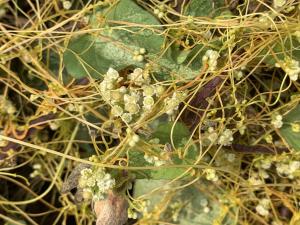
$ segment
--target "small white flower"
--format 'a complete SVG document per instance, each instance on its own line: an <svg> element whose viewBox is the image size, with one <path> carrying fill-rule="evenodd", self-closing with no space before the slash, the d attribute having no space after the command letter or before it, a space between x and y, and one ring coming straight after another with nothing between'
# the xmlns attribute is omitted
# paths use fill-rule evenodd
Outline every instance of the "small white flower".
<svg viewBox="0 0 300 225"><path fill-rule="evenodd" d="M205 208L204 206L203 212L205 213L209 213L210 212L210 208L206 206Z"/></svg>
<svg viewBox="0 0 300 225"><path fill-rule="evenodd" d="M237 81L241 80L242 77L244 77L244 72L241 70L237 70L233 72L234 77Z"/></svg>
<svg viewBox="0 0 300 225"><path fill-rule="evenodd" d="M208 70L210 71L214 71L216 69L217 65L217 60L220 56L218 52L213 50L207 50L205 54L202 58L202 62L208 64Z"/></svg>
<svg viewBox="0 0 300 225"><path fill-rule="evenodd" d="M273 142L273 138L271 134L269 134L264 137L264 138L267 143L271 144Z"/></svg>
<svg viewBox="0 0 300 225"><path fill-rule="evenodd" d="M266 169L270 169L272 164L272 161L269 159L263 159L261 162L261 168Z"/></svg>
<svg viewBox="0 0 300 225"><path fill-rule="evenodd" d="M132 120L132 115L129 113L124 113L121 117L126 123L130 123Z"/></svg>
<svg viewBox="0 0 300 225"><path fill-rule="evenodd" d="M136 104L137 104L138 100L139 102L140 97L139 93L134 91L133 91L131 92L129 93L131 94L125 94L124 96L124 100L125 104L131 103Z"/></svg>
<svg viewBox="0 0 300 225"><path fill-rule="evenodd" d="M149 110L151 109L154 104L154 99L152 97L148 96L146 96L143 101L143 105L144 109Z"/></svg>
<svg viewBox="0 0 300 225"><path fill-rule="evenodd" d="M158 15L160 12L160 10L156 8L155 8L153 12L154 12L154 14Z"/></svg>
<svg viewBox="0 0 300 225"><path fill-rule="evenodd" d="M144 87L143 85L143 95L146 96L150 96L150 97L154 95L155 94L155 90L153 86L149 85L145 85Z"/></svg>
<svg viewBox="0 0 300 225"><path fill-rule="evenodd" d="M153 165L158 167L167 163L165 162L167 161L159 159L157 156L153 156L146 154L144 156L145 161L151 164L155 164Z"/></svg>
<svg viewBox="0 0 300 225"><path fill-rule="evenodd" d="M50 123L49 121L49 126L51 130L55 131L56 130L60 127L60 122L58 121L51 121Z"/></svg>
<svg viewBox="0 0 300 225"><path fill-rule="evenodd" d="M282 120L282 116L278 114L279 115L276 115L272 118L271 123L275 128L281 128L283 124Z"/></svg>
<svg viewBox="0 0 300 225"><path fill-rule="evenodd" d="M106 74L106 79L113 80L117 80L119 78L119 74L118 71L112 68L109 68Z"/></svg>
<svg viewBox="0 0 300 225"><path fill-rule="evenodd" d="M300 132L300 124L296 123L291 123L291 127L293 132L298 133Z"/></svg>
<svg viewBox="0 0 300 225"><path fill-rule="evenodd" d="M262 169L260 169L258 173L260 174L258 175L264 179L268 179L270 177L268 173L267 174L266 170Z"/></svg>
<svg viewBox="0 0 300 225"><path fill-rule="evenodd" d="M119 117L122 116L123 112L123 108L117 105L114 105L111 110L111 114L115 117Z"/></svg>
<svg viewBox="0 0 300 225"><path fill-rule="evenodd" d="M130 147L134 147L138 142L140 139L138 135L137 134L133 134L129 139L128 141L130 141L128 143Z"/></svg>
<svg viewBox="0 0 300 225"><path fill-rule="evenodd" d="M268 216L269 214L269 210L265 209L262 205L257 205L256 207L256 211L262 216Z"/></svg>
<svg viewBox="0 0 300 225"><path fill-rule="evenodd" d="M63 8L66 10L68 10L72 7L72 3L69 1L63 1L62 4L63 4Z"/></svg>
<svg viewBox="0 0 300 225"><path fill-rule="evenodd" d="M284 61L280 61L280 62L275 64L276 67L281 67L286 73L290 78L292 81L296 81L298 79L300 72L300 68L299 61L297 61L289 57L286 57Z"/></svg>
<svg viewBox="0 0 300 225"><path fill-rule="evenodd" d="M32 168L35 170L41 170L42 166L41 164L37 163L35 164L34 164Z"/></svg>
<svg viewBox="0 0 300 225"><path fill-rule="evenodd" d="M226 130L222 133L220 137L219 136L218 144L222 145L227 146L231 144L233 140L233 134L231 130L229 129L224 129Z"/></svg>
<svg viewBox="0 0 300 225"><path fill-rule="evenodd" d="M146 53L146 49L144 48L140 48L139 51L139 53L143 55L144 54Z"/></svg>
<svg viewBox="0 0 300 225"><path fill-rule="evenodd" d="M158 85L155 87L155 92L158 97L162 95L163 94L165 90L164 86Z"/></svg>
<svg viewBox="0 0 300 225"><path fill-rule="evenodd" d="M255 185L260 185L264 184L264 182L259 176L257 173L252 173L250 177L248 178L248 182L252 185L257 186Z"/></svg>
<svg viewBox="0 0 300 225"><path fill-rule="evenodd" d="M136 68L132 73L128 75L128 79L134 83L134 84L139 85L147 84L149 83L149 79L146 79L145 80L143 72L144 73L143 69L139 68Z"/></svg>
<svg viewBox="0 0 300 225"><path fill-rule="evenodd" d="M276 163L276 172L277 170L278 174L283 175L288 175L290 173L290 169L288 164L283 163L279 162L281 163Z"/></svg>
<svg viewBox="0 0 300 225"><path fill-rule="evenodd" d="M82 189L83 187L83 192L86 192L87 196L92 197L94 201L97 201L103 199L105 194L111 189L115 186L115 180L112 178L110 174L106 173L104 169L100 167L93 167L92 169L90 168L83 169L81 172L81 176L79 180L79 185ZM90 192L90 194L87 193Z"/></svg>
<svg viewBox="0 0 300 225"><path fill-rule="evenodd" d="M164 12L159 12L158 14L158 18L163 18L164 16Z"/></svg>
<svg viewBox="0 0 300 225"><path fill-rule="evenodd" d="M140 108L140 106L136 103L128 103L126 104L125 105L125 110L131 114L137 114L139 112Z"/></svg>
<svg viewBox="0 0 300 225"><path fill-rule="evenodd" d="M205 174L206 172L206 179L214 182L218 181L218 177L216 173L216 170L214 169L207 168L209 169L205 169L204 172Z"/></svg>
<svg viewBox="0 0 300 225"><path fill-rule="evenodd" d="M16 111L16 109L12 104L8 104L6 108L6 110L7 114L11 115L15 113Z"/></svg>
<svg viewBox="0 0 300 225"><path fill-rule="evenodd" d="M208 136L207 137L211 143L215 143L213 142L217 141L218 137L218 135L215 131L213 127L209 127L208 130Z"/></svg>
<svg viewBox="0 0 300 225"><path fill-rule="evenodd" d="M293 173L296 171L300 168L300 161L293 161L289 163L289 167L290 171L288 172Z"/></svg>

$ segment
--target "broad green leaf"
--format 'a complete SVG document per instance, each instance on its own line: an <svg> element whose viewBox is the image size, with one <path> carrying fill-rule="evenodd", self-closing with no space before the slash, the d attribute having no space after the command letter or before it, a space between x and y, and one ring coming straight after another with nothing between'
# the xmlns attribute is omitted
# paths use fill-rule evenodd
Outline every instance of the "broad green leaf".
<svg viewBox="0 0 300 225"><path fill-rule="evenodd" d="M165 195L165 193L162 193L162 190L166 190L170 188L170 187L167 183L170 181L166 180L160 180L144 179L140 179L135 181L133 193L134 198L136 198L140 197L144 195L148 195L147 197L150 201L150 205L148 206L148 210L151 211L154 209L155 205L159 203L163 198ZM159 187L159 192L152 192Z"/></svg>
<svg viewBox="0 0 300 225"><path fill-rule="evenodd" d="M300 132L296 132L292 130L292 123L294 123L300 125L300 105L298 105L298 106L286 115L283 118L284 125L280 129L280 133L281 135L292 148L298 151L300 151Z"/></svg>
<svg viewBox="0 0 300 225"><path fill-rule="evenodd" d="M128 22L137 25L131 25L125 29L120 29L116 31L119 37L119 41L122 41L124 44L146 49L147 53L156 54L161 51L161 48L164 42L164 37L158 33L161 29L159 25L161 24L156 18L133 2L132 0L121 0L117 6L108 14L107 19L107 23L109 26L116 27L122 24L118 24L118 21ZM151 28L145 28L141 25L146 25ZM109 21L115 21L112 23Z"/></svg>
<svg viewBox="0 0 300 225"><path fill-rule="evenodd" d="M191 185L182 189L177 190L175 196L172 189L181 184L180 182L172 183L172 187L166 180L150 180L144 179L142 180L136 180L134 187L134 197L137 198L142 196L150 202L147 210L152 213L155 208L164 203L165 199L168 199L168 196L172 196L171 202L167 205L178 205L180 208L176 219L174 222L174 209L168 207L160 216L162 221L174 224L187 225L210 225L215 224L232 225L236 224L235 219L235 212L237 212L237 208L232 205L224 205L217 200L227 195L225 195L212 186L208 190L207 187L212 184L202 180L195 185ZM207 206L211 209L208 213L204 212L203 202L207 202Z"/></svg>
<svg viewBox="0 0 300 225"><path fill-rule="evenodd" d="M217 199L222 195L222 193L218 193L217 189L211 188L210 192L218 198L212 200L208 195L208 193L203 192L194 186L190 186L182 190L178 197L174 198L175 201L179 199L183 202L187 203L180 212L178 218L178 224L183 225L208 225L217 224L228 225L232 225L236 224L230 216L228 216L230 208L227 206L224 207ZM208 204L207 206L211 209L208 213L204 212L204 208L200 203L207 200ZM206 187L201 190L206 190L209 183L205 182L201 185Z"/></svg>
<svg viewBox="0 0 300 225"><path fill-rule="evenodd" d="M158 180L163 179L167 180L171 180L176 178L182 175L186 170L185 168L161 168L157 170L151 170L151 179Z"/></svg>
<svg viewBox="0 0 300 225"><path fill-rule="evenodd" d="M214 1L210 0L191 0L188 5L185 12L185 15L193 16L198 17L203 17L214 16L218 14L219 14L218 9L223 6L224 6L224 0L218 0Z"/></svg>
<svg viewBox="0 0 300 225"><path fill-rule="evenodd" d="M135 148L132 148L128 150L128 160L129 166L136 167L138 167L153 166L147 162L144 158L144 153ZM151 170L137 170L133 172L138 180L139 179L151 178Z"/></svg>
<svg viewBox="0 0 300 225"><path fill-rule="evenodd" d="M187 139L190 137L190 133L187 127L182 123L178 122L175 124L172 122L161 122L156 128L153 133L151 137L152 138L157 138L159 139L161 144L171 143L171 139L172 139L175 146L175 147L179 147L182 141L182 139Z"/></svg>
<svg viewBox="0 0 300 225"><path fill-rule="evenodd" d="M263 49L260 53L258 57L259 59L264 57L264 62L270 66L274 66L277 61L280 60L284 60L286 56L288 56L295 59L295 60L299 60L300 58L300 43L294 38L286 38L282 43L277 40L266 48Z"/></svg>
<svg viewBox="0 0 300 225"><path fill-rule="evenodd" d="M120 70L132 65L137 66L141 66L144 64L133 60L134 51L144 48L146 49L147 53L145 57L153 58L157 58L164 42L164 37L158 33L160 22L148 12L137 5L131 0L121 0L114 8L101 12L106 19L105 29L94 34L80 36L71 40L64 54L64 63L69 73L76 78L84 77L90 75L93 77L98 78L111 67L115 69ZM126 26L123 24L130 24L130 26ZM91 24L96 24L92 20ZM143 27L143 25L147 25L147 28Z"/></svg>

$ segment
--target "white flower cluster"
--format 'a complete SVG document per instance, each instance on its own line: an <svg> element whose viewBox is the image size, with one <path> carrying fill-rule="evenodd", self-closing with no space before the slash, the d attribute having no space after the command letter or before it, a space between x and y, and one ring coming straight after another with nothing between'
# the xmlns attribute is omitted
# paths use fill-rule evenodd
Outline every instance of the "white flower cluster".
<svg viewBox="0 0 300 225"><path fill-rule="evenodd" d="M253 171L248 179L249 184L254 186L259 185L263 185L265 182L263 178L261 177L259 173L254 172ZM256 187L255 189L257 189Z"/></svg>
<svg viewBox="0 0 300 225"><path fill-rule="evenodd" d="M200 204L202 208L203 206L203 212L205 213L209 213L211 210L209 206L208 205L208 200L205 198L204 198L200 200Z"/></svg>
<svg viewBox="0 0 300 225"><path fill-rule="evenodd" d="M211 71L215 71L215 70L217 66L217 61L220 56L218 52L213 50L207 50L205 54L202 58L202 60L203 64L207 63L208 65L208 70Z"/></svg>
<svg viewBox="0 0 300 225"><path fill-rule="evenodd" d="M128 141L130 147L134 147L138 142L139 140L139 136L137 134L133 134L132 136L131 134L131 138L130 136L129 143Z"/></svg>
<svg viewBox="0 0 300 225"><path fill-rule="evenodd" d="M233 140L233 134L232 130L228 129L226 129L220 134L213 128L215 127L210 126L205 134L204 145L214 144L215 143L220 145L227 146L231 145L231 144Z"/></svg>
<svg viewBox="0 0 300 225"><path fill-rule="evenodd" d="M86 168L81 171L81 175L79 181L79 187L83 189L83 197L87 200L92 198L95 202L96 201L103 199L110 189L111 190L115 185L115 179L113 179L109 173L106 173L104 169L100 167L94 167L90 168Z"/></svg>
<svg viewBox="0 0 300 225"><path fill-rule="evenodd" d="M295 172L299 171L300 167L300 161L292 161L288 162L277 162L276 165L276 170L278 174L282 176L287 177L290 179L293 179L295 175Z"/></svg>
<svg viewBox="0 0 300 225"><path fill-rule="evenodd" d="M258 18L259 25L263 28L268 29L274 29L274 25L272 20L273 20L275 16L271 13L261 13L259 17Z"/></svg>
<svg viewBox="0 0 300 225"><path fill-rule="evenodd" d="M15 113L16 111L16 109L14 105L13 105L11 101L7 100L4 95L0 95L0 114L5 115L11 115Z"/></svg>
<svg viewBox="0 0 300 225"><path fill-rule="evenodd" d="M139 62L145 61L144 60L144 54L146 53L146 49L144 48L140 48L139 51L135 51L134 53L133 60Z"/></svg>
<svg viewBox="0 0 300 225"><path fill-rule="evenodd" d="M136 68L132 73L127 76L127 81L130 82L131 86L127 87L121 85L120 83L123 79L115 69L109 68L102 81L99 86L101 95L106 102L112 106L111 115L114 117L120 117L124 122L129 123L135 121L144 115L151 110L153 106L158 99L164 92L164 87L160 85L156 85L150 84L151 80L148 71L140 68Z"/></svg>
<svg viewBox="0 0 300 225"><path fill-rule="evenodd" d="M144 154L144 157L145 161L151 164L155 164L153 165L158 167L162 165L166 164L166 161L162 159L160 159L156 156L151 155L147 154Z"/></svg>
<svg viewBox="0 0 300 225"><path fill-rule="evenodd" d="M293 132L298 133L300 132L300 124L296 123L291 123L290 126L291 124L291 128Z"/></svg>
<svg viewBox="0 0 300 225"><path fill-rule="evenodd" d="M218 135L216 131L215 131L213 127L209 127L208 130L208 135L207 137L210 142L213 143L216 141L217 141L218 137Z"/></svg>
<svg viewBox="0 0 300 225"><path fill-rule="evenodd" d="M138 217L138 215L137 211L130 207L129 207L127 211L128 218L135 219L139 218Z"/></svg>
<svg viewBox="0 0 300 225"><path fill-rule="evenodd" d="M168 97L164 100L165 104L165 109L167 114L169 115L173 115L178 109L179 104L186 98L187 94L184 92L180 92L178 91L173 93L172 97Z"/></svg>
<svg viewBox="0 0 300 225"><path fill-rule="evenodd" d="M235 70L233 73L234 78L238 81L242 79L244 76L245 75L243 71L241 70Z"/></svg>
<svg viewBox="0 0 300 225"><path fill-rule="evenodd" d="M288 76L289 76L292 81L296 81L298 79L300 72L300 66L299 61L297 61L289 57L286 57L284 61L281 61L275 64L275 66L283 69Z"/></svg>
<svg viewBox="0 0 300 225"><path fill-rule="evenodd" d="M31 172L29 176L32 178L33 178L40 175L41 173L42 165L38 163L35 164L31 167L34 169L32 173Z"/></svg>
<svg viewBox="0 0 300 225"><path fill-rule="evenodd" d="M122 86L121 83L124 77L120 77L118 71L110 68L105 75L103 81L99 85L100 93L103 98L111 107L111 115L114 117L118 117L128 124L136 121L150 112L154 105L165 92L164 86L157 84L151 84L151 80L148 71L137 67L132 73L128 75L126 83L130 83L129 87ZM173 115L178 108L179 104L186 98L186 93L181 91L175 91L172 96L165 99L163 109L168 115Z"/></svg>
<svg viewBox="0 0 300 225"><path fill-rule="evenodd" d="M153 12L159 17L157 18L163 18L165 14L165 8L163 4L160 4L157 9L156 7Z"/></svg>
<svg viewBox="0 0 300 225"><path fill-rule="evenodd" d="M282 120L282 116L278 114L276 116L275 114L272 118L271 123L274 127L275 128L281 128L283 124Z"/></svg>
<svg viewBox="0 0 300 225"><path fill-rule="evenodd" d="M271 203L269 199L265 198L264 198L260 200L258 206L257 204L256 209L257 213L261 215L262 216L263 216L267 217L269 214L270 205Z"/></svg>
<svg viewBox="0 0 300 225"><path fill-rule="evenodd" d="M268 156L263 158L256 161L254 165L259 171L260 177L267 178L270 176L267 174L267 170L271 168L272 165L274 165L276 169L277 174L281 177L292 179L295 179L295 177L299 177L300 165L300 159L299 155L295 155L292 159L288 154L281 154L283 155L275 156Z"/></svg>
<svg viewBox="0 0 300 225"><path fill-rule="evenodd" d="M225 129L223 133L221 135L218 140L218 144L226 146L228 146L232 143L233 139L233 132L229 129Z"/></svg>
<svg viewBox="0 0 300 225"><path fill-rule="evenodd" d="M219 179L217 173L216 175L216 171L215 169L207 168L208 169L204 169L204 173L206 174L206 178L207 180L215 182L219 180L217 179Z"/></svg>

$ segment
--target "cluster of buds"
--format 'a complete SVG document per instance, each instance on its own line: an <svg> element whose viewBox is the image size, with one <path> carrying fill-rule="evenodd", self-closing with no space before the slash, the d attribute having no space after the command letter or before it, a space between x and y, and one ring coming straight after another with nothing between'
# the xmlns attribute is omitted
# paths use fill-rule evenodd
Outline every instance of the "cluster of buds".
<svg viewBox="0 0 300 225"><path fill-rule="evenodd" d="M214 169L208 168L204 170L205 175L206 173L206 178L207 180L215 182L219 180L219 178L217 174L216 175L216 170Z"/></svg>
<svg viewBox="0 0 300 225"><path fill-rule="evenodd" d="M300 72L300 66L299 61L297 61L289 57L286 57L284 61L281 61L275 64L276 67L279 67L283 69L285 73L289 76L292 81L296 81L298 79Z"/></svg>
<svg viewBox="0 0 300 225"><path fill-rule="evenodd" d="M104 101L111 106L111 115L115 118L121 118L125 123L130 124L149 114L162 95L164 94L165 90L164 86L157 84L151 84L151 81L148 70L144 70L140 68L136 68L132 73L128 74L127 81L123 81L124 78L119 75L118 71L110 68L104 76L103 81L99 85L100 93ZM178 108L179 104L185 99L186 95L184 92L179 91L175 91L172 96L166 98L162 109L169 115L173 115ZM126 86L122 85L122 83L130 83Z"/></svg>
<svg viewBox="0 0 300 225"><path fill-rule="evenodd" d="M264 198L260 200L258 206L257 204L256 209L257 213L261 215L262 216L268 217L267 216L269 215L269 211L271 202L269 199L265 198Z"/></svg>
<svg viewBox="0 0 300 225"><path fill-rule="evenodd" d="M79 181L79 187L83 189L83 198L87 200L92 199L95 201L98 201L104 199L105 195L115 186L115 179L113 179L109 173L106 173L104 168L98 167L93 167L91 168L86 168L81 171L81 175Z"/></svg>
<svg viewBox="0 0 300 225"><path fill-rule="evenodd" d="M202 58L203 65L204 64L208 64L208 71L212 72L216 70L217 65L217 61L220 56L218 52L213 50L207 50L205 54Z"/></svg>
<svg viewBox="0 0 300 225"><path fill-rule="evenodd" d="M155 12L153 13L159 17L157 18L163 18L165 14L165 10L166 12L165 7L163 4L161 4L156 8L155 8L153 12Z"/></svg>

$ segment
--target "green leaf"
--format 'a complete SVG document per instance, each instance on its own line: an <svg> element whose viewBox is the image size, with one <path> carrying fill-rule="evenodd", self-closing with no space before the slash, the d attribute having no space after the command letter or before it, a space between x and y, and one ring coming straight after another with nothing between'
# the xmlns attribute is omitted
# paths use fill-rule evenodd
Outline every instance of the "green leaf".
<svg viewBox="0 0 300 225"><path fill-rule="evenodd" d="M202 180L195 185L191 185L182 189L177 190L175 196L174 193L173 188L182 184L181 182L174 182L171 187L166 180L150 180L144 179L142 180L136 180L134 187L134 197L137 198L143 196L150 201L150 205L147 207L149 212L155 210L155 208L164 203L165 199L169 199L169 194L171 194L172 198L168 205L177 205L181 208L176 209L168 207L161 215L162 220L173 224L188 225L210 225L215 224L232 225L236 224L234 217L238 209L233 205L224 205L217 200L227 196L219 190L212 186L207 190L207 186L212 184ZM211 209L207 214L204 210L203 202L207 201L207 206ZM174 211L178 212L177 222L175 222L169 218L174 218Z"/></svg>
<svg viewBox="0 0 300 225"><path fill-rule="evenodd" d="M195 16L196 17L215 16L220 13L217 9L218 9L223 6L224 6L224 0L214 0L216 1L208 0L191 0L185 11L185 15Z"/></svg>
<svg viewBox="0 0 300 225"><path fill-rule="evenodd" d="M161 122L155 129L152 135L151 134L151 138L157 138L159 139L161 144L171 143L171 139L172 139L175 146L175 147L179 147L182 141L182 139L187 139L190 137L190 133L188 129L183 123L177 122L175 124L172 122Z"/></svg>
<svg viewBox="0 0 300 225"><path fill-rule="evenodd" d="M132 23L138 25L129 28L123 29L118 30L117 33L119 37L119 41L121 41L125 44L133 45L133 46L146 49L148 53L156 54L161 51L161 48L164 43L164 37L158 33L153 30L155 29L161 32L161 28L159 27L160 23L156 18L133 2L132 0L121 0L117 6L108 14L107 19L109 21L115 21L112 23L108 22L108 26L116 27L118 26L117 21L122 21ZM144 25L155 27L148 29L141 26ZM118 25L122 25L121 23Z"/></svg>
<svg viewBox="0 0 300 225"><path fill-rule="evenodd" d="M182 175L186 170L185 168L161 168L157 170L151 170L151 179L158 180L163 179L167 180L171 180L176 178Z"/></svg>
<svg viewBox="0 0 300 225"><path fill-rule="evenodd" d="M292 130L291 123L296 123L300 125L300 105L298 105L298 106L286 115L283 118L284 125L279 130L281 135L290 146L294 149L298 151L300 151L300 132L295 132Z"/></svg>
<svg viewBox="0 0 300 225"><path fill-rule="evenodd" d="M149 195L150 205L148 206L148 210L151 211L154 209L155 205L159 203L163 198L165 194L163 192L162 194L162 189L167 190L165 189L170 188L170 186L166 184L170 181L166 180L160 180L144 179L140 179L135 181L133 193L134 198L137 198L143 195L149 194L151 193L150 197ZM160 191L155 193L156 192L150 193L156 189L156 188L160 188Z"/></svg>
<svg viewBox="0 0 300 225"><path fill-rule="evenodd" d="M112 8L106 11L102 10L102 15L106 16L107 22L105 25L105 29L97 34L80 36L71 40L64 54L64 63L69 73L76 78L84 77L90 75L93 77L98 78L111 67L117 70L120 70L132 65L135 66L141 66L144 64L133 60L133 52L141 48L145 48L147 52L146 56L153 59L157 57L164 43L164 38L150 26L156 26L160 25L158 20L148 12L140 7L130 0L122 0ZM124 28L124 24L131 23L129 27ZM141 27L146 24L150 28ZM91 21L91 24L95 24L95 21Z"/></svg>
<svg viewBox="0 0 300 225"><path fill-rule="evenodd" d="M270 66L274 66L277 61L280 60L284 60L286 56L288 56L295 59L295 60L299 60L300 58L300 43L295 39L297 38L286 38L283 42L283 43L277 40L266 48L263 49L260 53L258 57L260 59L264 57L264 62Z"/></svg>
<svg viewBox="0 0 300 225"><path fill-rule="evenodd" d="M175 201L179 199L183 202L188 203L184 207L180 212L178 218L178 224L183 225L210 225L215 224L232 225L236 224L228 215L229 211L229 207L224 207L217 199L219 198L213 199L210 198L208 193L203 192L195 186L190 186L182 190L178 197L173 198ZM208 201L208 206L211 210L207 213L203 211L204 207L200 204L203 200ZM212 188L207 192L212 192L213 195L220 197L222 193L219 193L216 189ZM208 183L204 182L202 185L202 190L206 190Z"/></svg>

